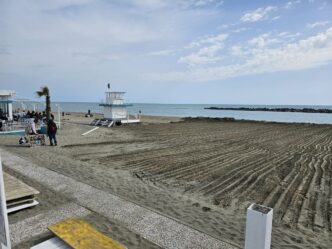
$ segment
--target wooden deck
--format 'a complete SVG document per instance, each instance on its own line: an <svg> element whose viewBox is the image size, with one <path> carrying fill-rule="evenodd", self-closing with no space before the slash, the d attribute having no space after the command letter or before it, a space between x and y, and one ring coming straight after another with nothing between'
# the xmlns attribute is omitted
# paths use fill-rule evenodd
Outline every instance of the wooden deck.
<svg viewBox="0 0 332 249"><path fill-rule="evenodd" d="M6 201L11 203L11 202L16 200L20 202L25 198L29 199L33 199L33 196L39 194L39 191L31 187L14 177L4 172L4 180L6 196Z"/></svg>
<svg viewBox="0 0 332 249"><path fill-rule="evenodd" d="M39 191L31 187L14 177L4 172L3 171L5 190L6 198L7 212L8 214L14 212L35 206L39 204L35 199L35 195L39 194Z"/></svg>

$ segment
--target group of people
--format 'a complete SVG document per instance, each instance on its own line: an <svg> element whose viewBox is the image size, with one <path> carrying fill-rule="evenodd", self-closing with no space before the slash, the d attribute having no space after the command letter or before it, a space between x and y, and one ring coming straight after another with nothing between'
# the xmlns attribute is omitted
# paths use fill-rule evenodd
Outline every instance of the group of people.
<svg viewBox="0 0 332 249"><path fill-rule="evenodd" d="M29 110L25 113L24 118L34 118L38 120L45 120L46 118L46 113L45 111L41 112L37 112L33 111L30 112Z"/></svg>
<svg viewBox="0 0 332 249"><path fill-rule="evenodd" d="M47 134L49 138L50 144L52 146L57 146L57 138L56 140L57 127L56 123L54 121L54 117L52 114L51 117L47 123L46 125L47 127ZM36 127L36 126L40 120L41 119L37 118L41 116L34 116L36 117L31 116L32 119L33 117L33 122L32 122L27 126L27 130L26 132L30 135L38 135L38 133ZM42 119L43 121L45 120L43 119Z"/></svg>

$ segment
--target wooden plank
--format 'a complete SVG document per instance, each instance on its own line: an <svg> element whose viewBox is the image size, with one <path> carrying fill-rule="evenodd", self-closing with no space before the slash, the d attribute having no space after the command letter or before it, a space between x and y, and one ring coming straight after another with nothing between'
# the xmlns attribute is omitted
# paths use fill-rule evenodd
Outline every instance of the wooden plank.
<svg viewBox="0 0 332 249"><path fill-rule="evenodd" d="M110 238L96 230L93 226L86 222L82 219L76 218L68 218L63 221L53 225L49 226L48 229L65 242L72 247L76 249L125 249L125 247L116 241Z"/></svg>
<svg viewBox="0 0 332 249"><path fill-rule="evenodd" d="M39 194L39 191L31 187L14 177L4 172L4 180L6 195L6 201L9 201L22 198L24 197L31 196L38 194Z"/></svg>

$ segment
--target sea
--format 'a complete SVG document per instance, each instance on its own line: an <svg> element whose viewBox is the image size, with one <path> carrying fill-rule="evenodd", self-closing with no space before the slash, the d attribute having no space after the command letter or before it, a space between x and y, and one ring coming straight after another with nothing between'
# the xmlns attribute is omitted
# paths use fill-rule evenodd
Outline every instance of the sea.
<svg viewBox="0 0 332 249"><path fill-rule="evenodd" d="M221 118L225 117L229 117L241 120L242 119L246 120L267 121L282 122L303 123L332 124L332 114L312 113L273 112L259 111L246 111L224 110L208 110L203 108L214 106L215 107L231 107L236 108L240 107L255 108L259 107L274 108L301 108L328 109L332 109L332 106L321 106L299 105L241 105L219 104L163 104L141 103L133 103L132 107L128 107L129 113L135 116L140 111L142 115L166 116L187 117L217 117ZM53 102L51 107L53 112L58 111L58 107L61 112L82 112L87 113L89 109L93 113L102 113L102 108L99 103L91 102ZM18 102L14 104L14 108L24 108L32 110L33 108L33 103L23 104ZM34 107L38 110L42 110L46 107L41 103L36 103Z"/></svg>

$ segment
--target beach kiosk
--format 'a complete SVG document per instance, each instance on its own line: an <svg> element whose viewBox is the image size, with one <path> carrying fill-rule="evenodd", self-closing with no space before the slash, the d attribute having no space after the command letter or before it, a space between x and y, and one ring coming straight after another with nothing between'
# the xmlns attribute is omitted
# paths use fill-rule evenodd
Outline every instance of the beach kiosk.
<svg viewBox="0 0 332 249"><path fill-rule="evenodd" d="M13 99L12 99L15 94L15 92L11 90L0 90L0 119L5 118L6 118L9 120L13 120L13 109L12 107Z"/></svg>

